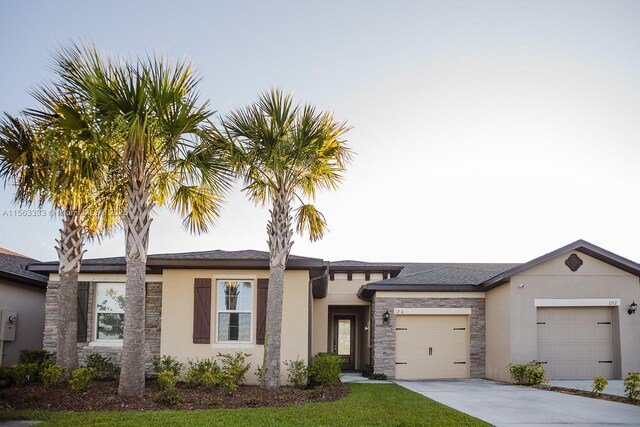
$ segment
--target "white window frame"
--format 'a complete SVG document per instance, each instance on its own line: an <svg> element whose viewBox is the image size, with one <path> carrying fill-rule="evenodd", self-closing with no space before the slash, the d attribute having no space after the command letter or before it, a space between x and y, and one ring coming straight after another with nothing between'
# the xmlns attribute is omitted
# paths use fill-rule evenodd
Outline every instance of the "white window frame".
<svg viewBox="0 0 640 427"><path fill-rule="evenodd" d="M124 291L125 283L123 282L99 282L95 284L94 291L93 311L94 315L93 323L94 327L93 334L93 342L98 343L101 345L110 346L119 346L123 344L123 339L99 339L98 336L98 290L101 285L105 286L122 285ZM100 313L114 313L114 312L102 312L101 310ZM126 314L124 310L122 310L122 314ZM115 312L116 314L121 312Z"/></svg>
<svg viewBox="0 0 640 427"><path fill-rule="evenodd" d="M242 345L253 344L254 336L253 326L255 314L255 280L252 278L219 277L215 279L215 300L213 301L215 309L215 343L226 346ZM248 282L251 286L251 308L249 311L245 310L218 310L218 300L219 296L218 286L220 282L231 282L229 281ZM229 340L225 341L219 339L219 327L220 321L218 315L222 313L250 313L249 332L249 341L239 341Z"/></svg>

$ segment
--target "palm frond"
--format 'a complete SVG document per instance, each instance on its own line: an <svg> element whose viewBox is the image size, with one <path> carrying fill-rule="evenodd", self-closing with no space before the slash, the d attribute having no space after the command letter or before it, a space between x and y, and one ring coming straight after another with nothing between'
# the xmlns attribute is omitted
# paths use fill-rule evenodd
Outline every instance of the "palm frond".
<svg viewBox="0 0 640 427"><path fill-rule="evenodd" d="M320 212L312 204L303 204L297 208L295 214L295 220L297 232L302 236L305 232L308 233L310 241L316 241L321 239L328 230L328 227L324 215Z"/></svg>

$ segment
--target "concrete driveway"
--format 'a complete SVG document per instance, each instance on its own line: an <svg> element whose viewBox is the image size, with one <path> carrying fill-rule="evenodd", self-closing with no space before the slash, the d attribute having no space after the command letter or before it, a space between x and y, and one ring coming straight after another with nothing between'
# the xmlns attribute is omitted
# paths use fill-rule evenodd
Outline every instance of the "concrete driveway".
<svg viewBox="0 0 640 427"><path fill-rule="evenodd" d="M520 425L533 426L577 425L584 426L640 426L640 406L594 399L525 387L504 384L486 380L431 380L427 381L393 381L402 386L455 409L497 426L516 426Z"/></svg>

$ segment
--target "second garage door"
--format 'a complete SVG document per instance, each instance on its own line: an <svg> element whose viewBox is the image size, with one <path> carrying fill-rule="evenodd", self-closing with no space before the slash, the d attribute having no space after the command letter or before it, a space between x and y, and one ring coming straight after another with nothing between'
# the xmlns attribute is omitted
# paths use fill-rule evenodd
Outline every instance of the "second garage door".
<svg viewBox="0 0 640 427"><path fill-rule="evenodd" d="M538 360L544 363L547 376L552 379L593 379L597 374L610 379L614 377L615 369L612 310L608 307L554 307L552 308L538 308Z"/></svg>
<svg viewBox="0 0 640 427"><path fill-rule="evenodd" d="M462 378L469 378L469 345L468 316L464 315L398 315L396 319L396 379Z"/></svg>

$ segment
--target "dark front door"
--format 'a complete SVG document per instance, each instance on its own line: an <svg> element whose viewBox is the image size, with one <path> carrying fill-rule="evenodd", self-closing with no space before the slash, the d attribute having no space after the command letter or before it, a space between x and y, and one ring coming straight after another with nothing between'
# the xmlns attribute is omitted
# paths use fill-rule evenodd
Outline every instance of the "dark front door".
<svg viewBox="0 0 640 427"><path fill-rule="evenodd" d="M334 352L343 359L341 369L346 370L355 369L355 316L340 315L334 317L334 325L333 329L334 343Z"/></svg>

